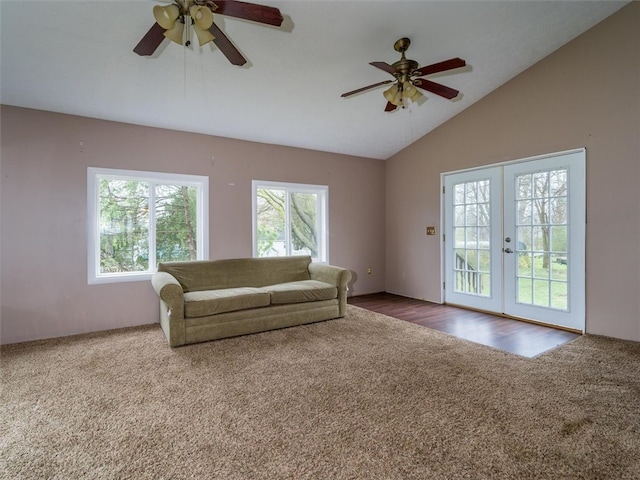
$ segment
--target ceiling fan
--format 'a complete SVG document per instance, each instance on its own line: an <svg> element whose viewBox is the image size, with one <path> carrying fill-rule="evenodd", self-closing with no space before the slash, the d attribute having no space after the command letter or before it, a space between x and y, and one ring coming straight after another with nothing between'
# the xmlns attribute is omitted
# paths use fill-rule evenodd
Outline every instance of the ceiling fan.
<svg viewBox="0 0 640 480"><path fill-rule="evenodd" d="M424 95L416 87L433 93L448 99L452 99L459 95L459 91L421 77L462 67L466 65L465 60L458 58L454 58L419 68L417 62L406 58L405 53L410 45L410 39L402 38L395 42L394 49L401 53L401 59L391 65L384 62L370 62L370 64L394 76L395 80L386 80L342 94L341 97L347 97L386 84L393 83L392 87L382 93L387 101L385 112L393 111L399 107L405 108L409 102L415 102Z"/></svg>
<svg viewBox="0 0 640 480"><path fill-rule="evenodd" d="M190 28L193 28L201 46L212 40L232 64L240 66L245 64L246 60L223 32L214 22L214 14L229 16L275 26L281 26L284 18L278 8L232 0L176 0L171 5L163 6L154 6L153 13L156 21L153 25L132 51L142 56L148 56L153 54L165 37L177 43L189 46L191 42Z"/></svg>

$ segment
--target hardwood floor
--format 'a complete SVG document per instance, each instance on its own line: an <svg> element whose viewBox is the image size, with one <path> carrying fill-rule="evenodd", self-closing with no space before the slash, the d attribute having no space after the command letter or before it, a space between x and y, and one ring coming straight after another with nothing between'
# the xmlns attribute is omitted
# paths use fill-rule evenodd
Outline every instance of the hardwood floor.
<svg viewBox="0 0 640 480"><path fill-rule="evenodd" d="M353 305L437 330L474 342L526 357L533 357L558 346L578 338L579 334L548 327L461 308L433 303L386 293L378 293L348 298L348 303Z"/></svg>

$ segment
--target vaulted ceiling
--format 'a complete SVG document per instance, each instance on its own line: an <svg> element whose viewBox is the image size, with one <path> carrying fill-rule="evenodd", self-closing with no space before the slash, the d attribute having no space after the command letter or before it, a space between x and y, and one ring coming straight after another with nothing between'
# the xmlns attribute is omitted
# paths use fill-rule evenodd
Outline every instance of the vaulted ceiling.
<svg viewBox="0 0 640 480"><path fill-rule="evenodd" d="M70 0L64 1L0 0L1 76L0 101L4 104L137 124L379 159L387 159L625 5L627 1L401 1L264 0L259 3L279 8L286 20L280 28L218 15L214 20L248 61L242 68L231 64L214 44L186 48L165 39L152 57L140 57L131 51L154 22L152 6L169 4L150 0ZM385 112L384 86L344 99L340 94L393 77L368 63L372 61L395 62L401 55L393 49L395 40L406 36L412 41L407 56L423 66L458 56L466 60L468 66L428 78L461 91L461 95L452 101L427 93L423 102L389 113Z"/></svg>

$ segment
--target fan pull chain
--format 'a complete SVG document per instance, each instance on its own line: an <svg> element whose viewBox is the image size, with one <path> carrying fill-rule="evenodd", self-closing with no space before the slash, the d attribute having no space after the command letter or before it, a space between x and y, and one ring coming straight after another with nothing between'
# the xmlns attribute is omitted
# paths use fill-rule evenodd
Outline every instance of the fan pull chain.
<svg viewBox="0 0 640 480"><path fill-rule="evenodd" d="M188 48L183 48L183 60L184 80L184 98L186 102L187 96L187 56Z"/></svg>
<svg viewBox="0 0 640 480"><path fill-rule="evenodd" d="M184 15L185 30L184 46L188 48L191 44L191 29L192 21L190 16L188 15Z"/></svg>
<svg viewBox="0 0 640 480"><path fill-rule="evenodd" d="M408 112L407 119L408 124L408 128L402 129L402 140L405 142L409 141L413 143L414 139L413 118L412 120L413 110L410 103L406 108Z"/></svg>

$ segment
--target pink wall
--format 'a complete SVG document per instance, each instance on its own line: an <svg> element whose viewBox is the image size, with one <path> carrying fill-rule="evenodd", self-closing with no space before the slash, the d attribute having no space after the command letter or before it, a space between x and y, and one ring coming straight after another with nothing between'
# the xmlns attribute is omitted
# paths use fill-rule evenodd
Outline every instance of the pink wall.
<svg viewBox="0 0 640 480"><path fill-rule="evenodd" d="M386 261L386 290L411 297L441 301L440 236L425 236L425 225L440 225L440 173L582 147L587 149L586 332L640 341L640 27L640 2L633 2L568 44L386 162L387 228Z"/></svg>
<svg viewBox="0 0 640 480"><path fill-rule="evenodd" d="M210 258L251 257L251 180L256 179L329 185L330 262L351 269L355 279L351 285L351 294L371 293L384 290L384 162L376 160L143 127L40 111L1 106L1 227L1 342L9 343L156 322L158 318L157 298L148 281L100 285L87 285L86 170L88 166L205 175L210 177ZM366 273L369 266L374 270L372 276Z"/></svg>
<svg viewBox="0 0 640 480"><path fill-rule="evenodd" d="M640 341L640 28L640 3L635 1L386 162L116 123L4 106L1 110L1 318L1 342L8 343L155 322L158 317L157 299L148 282L88 286L86 276L86 167L91 166L197 174L210 176L210 258L251 256L251 179L257 179L330 185L330 263L347 267L355 273L351 294L364 294L383 290L434 301L440 301L440 236L425 236L426 225L440 225L440 173L580 147L587 147L587 332ZM374 274L365 273L370 265Z"/></svg>

